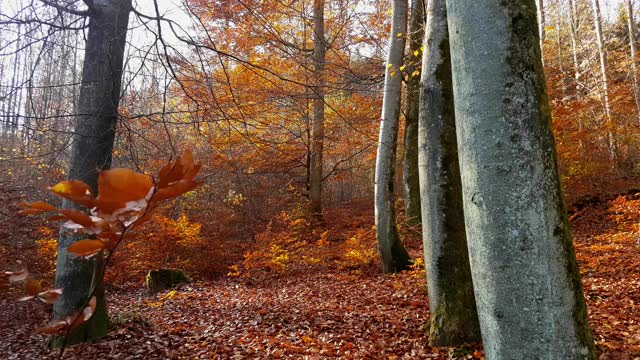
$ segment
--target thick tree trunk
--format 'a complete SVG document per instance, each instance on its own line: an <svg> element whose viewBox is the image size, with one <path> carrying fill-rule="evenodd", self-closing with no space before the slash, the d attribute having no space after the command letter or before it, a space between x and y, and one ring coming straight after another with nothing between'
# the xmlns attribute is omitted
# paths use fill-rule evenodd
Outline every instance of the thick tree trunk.
<svg viewBox="0 0 640 360"><path fill-rule="evenodd" d="M402 74L400 68L402 66L406 36L408 4L407 0L393 0L393 16L390 37L384 88L382 115L376 161L375 186L375 218L377 242L385 273L398 272L408 267L410 263L410 258L399 239L396 224L394 204L394 186L397 140L398 136L402 86Z"/></svg>
<svg viewBox="0 0 640 360"><path fill-rule="evenodd" d="M418 162L418 126L420 89L420 79L418 72L421 57L420 57L424 34L424 4L423 0L412 0L411 5L410 37L409 54L407 61L407 75L408 73L406 104L404 142L403 165L403 184L405 212L408 224L415 225L421 221L420 193L419 185Z"/></svg>
<svg viewBox="0 0 640 360"><path fill-rule="evenodd" d="M120 95L123 58L128 21L131 4L131 0L103 0L92 5L83 69L78 112L68 178L82 180L90 186L95 195L97 191L97 169L110 168L116 127L118 106ZM100 259L89 261L76 258L68 253L66 248L79 238L67 232L62 228L59 240L56 279L56 287L64 287L63 295L54 307L55 317L61 317L77 311L86 301L90 291L94 269L102 266ZM92 341L105 335L108 327L108 318L104 298L104 292L101 288L97 294L98 302L96 312L88 322L76 331L66 340L67 344L85 341ZM73 204L64 201L63 208L75 208Z"/></svg>
<svg viewBox="0 0 640 360"><path fill-rule="evenodd" d="M550 124L551 118L542 66L534 0L504 1L500 0L466 1L447 0L453 70L455 109L466 225L474 287L483 340L487 358L492 360L509 359L594 359L594 345L580 282L580 277L561 195L554 143Z"/></svg>
<svg viewBox="0 0 640 360"><path fill-rule="evenodd" d="M615 130L615 125L611 113L609 95L609 85L607 73L607 58L603 35L601 15L599 0L593 0L594 22L594 27L596 33L600 64L601 76L602 95L604 111L606 119L606 123L608 143L608 147L610 159L614 166L617 161L617 148Z"/></svg>
<svg viewBox="0 0 640 360"><path fill-rule="evenodd" d="M315 80L314 89L313 112L312 132L310 162L310 200L311 210L315 215L320 215L322 211L322 199L323 157L324 133L324 108L325 104L324 85L324 74L326 51L326 47L324 29L324 0L314 0L313 12L314 20L314 42L313 63Z"/></svg>
<svg viewBox="0 0 640 360"><path fill-rule="evenodd" d="M424 252L427 275L431 318L429 341L431 346L453 346L481 340L467 248L456 135L449 41L445 0L430 0L428 14L421 88L419 128L419 160Z"/></svg>
<svg viewBox="0 0 640 360"><path fill-rule="evenodd" d="M637 66L637 57L636 30L634 17L633 6L631 0L627 0L628 28L629 34L629 38L631 54L631 63L632 81L634 101L635 101L638 120L640 125L640 90L638 85Z"/></svg>

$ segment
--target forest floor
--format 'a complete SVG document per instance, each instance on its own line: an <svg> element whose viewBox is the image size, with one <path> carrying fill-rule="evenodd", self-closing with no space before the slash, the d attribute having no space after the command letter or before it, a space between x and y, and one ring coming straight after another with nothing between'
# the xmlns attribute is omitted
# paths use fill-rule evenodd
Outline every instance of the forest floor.
<svg viewBox="0 0 640 360"><path fill-rule="evenodd" d="M464 359L482 358L481 345L474 344L458 349L432 348L427 345L424 328L429 313L424 278L416 271L389 276L373 271L342 271L327 269L322 271L288 274L257 279L224 276L214 280L200 281L152 296L140 286L120 288L108 293L109 310L114 323L110 334L98 343L71 347L65 350L64 359L251 359L274 358L317 359L330 358L361 359ZM640 249L638 245L640 205L634 194L623 198L597 198L574 206L571 213L571 222L594 334L603 360L612 359L635 360L640 358ZM34 302L15 303L16 293L0 292L0 359L54 359L58 355L46 349L46 338L31 332L51 316L45 306ZM15 205L24 195L0 191L0 202L10 205L0 208L0 221L7 225L0 229L0 268L4 269L30 249L27 239L33 238L36 225L14 215ZM419 249L412 249L413 255L419 255Z"/></svg>

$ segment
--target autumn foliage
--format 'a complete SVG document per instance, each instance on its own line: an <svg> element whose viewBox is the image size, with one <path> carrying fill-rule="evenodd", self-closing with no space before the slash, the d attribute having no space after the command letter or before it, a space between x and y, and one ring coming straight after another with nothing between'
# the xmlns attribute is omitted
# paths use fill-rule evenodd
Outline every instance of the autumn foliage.
<svg viewBox="0 0 640 360"><path fill-rule="evenodd" d="M120 244L135 237L133 229L150 219L153 211L161 201L179 196L195 188L202 183L194 179L201 167L201 163L194 163L191 152L186 152L174 161L170 161L161 169L156 177L122 168L99 171L98 179L98 196L94 195L88 185L78 180L63 181L49 188L51 192L87 210L59 208L45 202L22 203L21 214L26 215L53 213L48 219L52 221L63 220L62 230L84 235L87 239L76 241L66 249L77 257L88 259L102 253L106 258L106 265ZM34 331L44 334L65 336L91 318L96 308L95 291L103 280L105 268L95 270L94 276L97 280L93 283L85 306L79 311L63 318L55 319ZM7 287L11 284L23 284L25 296L17 301L37 299L48 304L54 304L65 289L42 290L40 281L31 277L25 264L18 260L18 267L13 271L5 271L0 278L0 287Z"/></svg>

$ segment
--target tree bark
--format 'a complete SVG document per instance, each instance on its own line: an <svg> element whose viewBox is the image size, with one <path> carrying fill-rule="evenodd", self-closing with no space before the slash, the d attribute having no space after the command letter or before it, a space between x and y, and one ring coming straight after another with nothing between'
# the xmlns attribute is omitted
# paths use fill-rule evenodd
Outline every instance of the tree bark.
<svg viewBox="0 0 640 360"><path fill-rule="evenodd" d="M393 0L393 17L390 36L384 87L382 114L376 162L375 185L375 219L377 243L385 273L399 272L407 268L410 264L410 258L399 238L396 225L394 202L394 186L397 140L398 136L402 83L402 76L400 68L402 66L406 37L408 0Z"/></svg>
<svg viewBox="0 0 640 360"><path fill-rule="evenodd" d="M103 0L92 5L82 76L78 111L72 149L68 178L81 180L89 185L93 193L97 195L97 183L98 169L108 169L111 164L120 95L124 51L129 14L131 9L131 0ZM63 317L80 309L85 303L89 295L94 269L100 269L102 262L99 258L92 261L78 259L68 253L67 247L80 238L66 231L63 226L59 237L56 276L56 287L64 287L64 291L58 302L54 306L55 317ZM105 335L108 327L108 317L104 297L104 291L101 287L97 292L97 309L89 321L71 334L65 341L66 345L78 342L92 341ZM64 201L63 208L78 208L74 204Z"/></svg>
<svg viewBox="0 0 640 360"><path fill-rule="evenodd" d="M599 0L593 0L594 22L594 27L596 33L600 64L601 76L602 95L604 111L606 119L606 126L608 142L608 147L610 160L614 166L617 161L617 148L615 132L615 125L611 114L609 96L609 86L607 72L607 58L603 35L601 15Z"/></svg>
<svg viewBox="0 0 640 360"><path fill-rule="evenodd" d="M627 0L628 26L630 47L631 53L631 63L632 81L634 101L635 101L638 120L639 125L640 123L640 97L638 84L637 67L637 57L636 30L634 16L633 6L631 0Z"/></svg>
<svg viewBox="0 0 640 360"><path fill-rule="evenodd" d="M412 0L411 5L410 40L408 62L406 70L408 75L406 103L403 162L403 183L405 212L408 225L414 225L421 222L420 193L418 167L418 125L420 93L420 80L419 71L421 48L424 36L424 0Z"/></svg>
<svg viewBox="0 0 640 360"><path fill-rule="evenodd" d="M309 195L311 210L315 215L320 215L322 211L322 190L323 168L324 123L324 108L325 104L324 85L324 74L326 51L326 43L324 31L324 0L314 0L313 10L314 22L314 42L313 63L315 80L314 89L313 112L310 166L310 191Z"/></svg>
<svg viewBox="0 0 640 360"><path fill-rule="evenodd" d="M488 359L595 359L593 338L588 322L586 305L582 292L579 273L560 189L555 147L550 125L551 119L540 52L535 3L531 0L504 1L500 0L468 1L447 0L453 72L455 110L466 226L474 288L485 351Z"/></svg>
<svg viewBox="0 0 640 360"><path fill-rule="evenodd" d="M457 149L449 40L445 0L431 0L429 4L421 86L419 129L419 161L424 253L427 273L430 313L430 323L429 342L431 346L453 346L481 340L467 248L462 198L462 189Z"/></svg>

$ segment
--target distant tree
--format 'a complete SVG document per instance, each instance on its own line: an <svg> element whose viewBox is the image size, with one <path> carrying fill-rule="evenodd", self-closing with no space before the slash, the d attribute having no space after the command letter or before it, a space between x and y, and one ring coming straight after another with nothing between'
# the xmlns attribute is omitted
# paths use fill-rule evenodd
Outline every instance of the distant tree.
<svg viewBox="0 0 640 360"><path fill-rule="evenodd" d="M551 117L543 72L534 0L503 1L499 0L470 1L447 0L454 87L454 98L466 226L474 288L484 346L488 359L595 359L595 347L588 321L586 304L582 292L579 271L570 234L560 187L553 136L551 130Z"/></svg>
<svg viewBox="0 0 640 360"><path fill-rule="evenodd" d="M618 149L615 131L615 125L613 117L611 113L611 109L609 89L609 82L607 72L607 55L605 47L601 13L599 0L592 0L593 10L593 19L600 64L601 81L600 82L600 90L606 122L606 127L610 160L614 166L618 159Z"/></svg>
<svg viewBox="0 0 640 360"><path fill-rule="evenodd" d="M420 68L421 50L424 34L425 3L421 0L412 0L410 13L409 52L406 60L407 86L403 157L403 188L405 211L408 224L412 225L421 222L421 215L418 167L418 123L420 91Z"/></svg>
<svg viewBox="0 0 640 360"><path fill-rule="evenodd" d="M631 54L631 73L633 90L633 94L639 125L640 123L640 90L638 82L637 57L637 52L636 27L635 23L633 5L631 0L626 0L627 12L627 20L628 26L629 42Z"/></svg>
<svg viewBox="0 0 640 360"><path fill-rule="evenodd" d="M310 181L309 197L311 205L311 210L316 214L321 214L322 210L322 191L323 169L324 125L324 111L325 103L324 74L326 58L326 46L324 18L324 0L314 0L313 7L313 32L314 46L312 59L315 79L313 89L314 93L313 108L313 119L311 132Z"/></svg>

